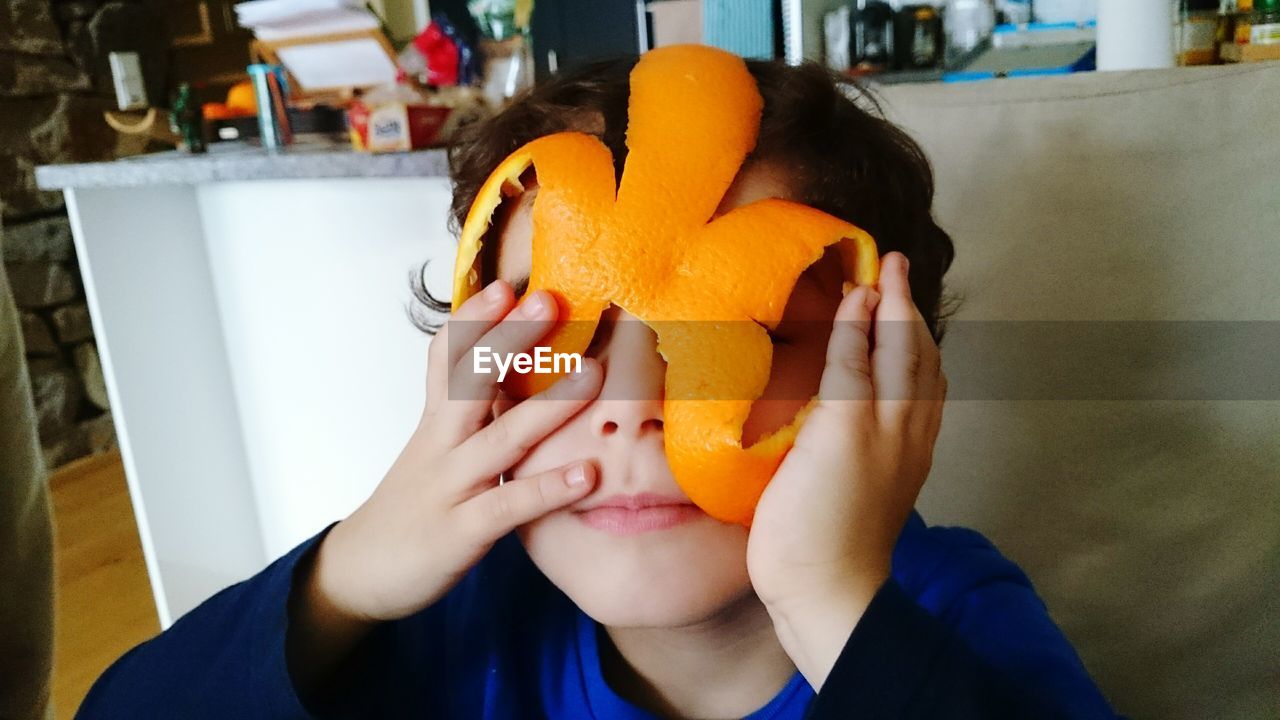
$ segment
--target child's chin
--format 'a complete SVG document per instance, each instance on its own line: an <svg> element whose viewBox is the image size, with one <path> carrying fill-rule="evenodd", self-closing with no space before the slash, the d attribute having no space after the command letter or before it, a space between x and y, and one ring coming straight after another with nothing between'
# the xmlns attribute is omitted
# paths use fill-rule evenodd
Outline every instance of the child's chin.
<svg viewBox="0 0 1280 720"><path fill-rule="evenodd" d="M529 555L546 576L590 617L605 625L616 627L678 627L703 622L751 592L745 561L746 537L744 528L706 521L671 530L621 537L601 536L573 522L543 522L520 533Z"/></svg>
<svg viewBox="0 0 1280 720"><path fill-rule="evenodd" d="M694 626L716 617L741 596L741 592L727 593L722 589L711 590L691 596L687 589L652 588L647 591L648 595L624 597L614 592L587 593L582 597L570 596L584 613L604 626L617 628L673 628Z"/></svg>

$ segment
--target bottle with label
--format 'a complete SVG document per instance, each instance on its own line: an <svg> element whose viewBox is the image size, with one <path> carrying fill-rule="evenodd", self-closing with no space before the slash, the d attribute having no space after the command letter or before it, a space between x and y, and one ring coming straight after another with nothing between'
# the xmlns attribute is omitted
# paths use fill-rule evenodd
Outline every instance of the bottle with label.
<svg viewBox="0 0 1280 720"><path fill-rule="evenodd" d="M1247 42L1251 44L1262 45L1269 45L1280 44L1280 0L1254 0L1250 23L1250 30Z"/></svg>
<svg viewBox="0 0 1280 720"><path fill-rule="evenodd" d="M903 5L894 19L894 44L897 68L909 70L930 68L938 66L943 57L945 42L943 38L941 16L937 9L930 5Z"/></svg>
<svg viewBox="0 0 1280 720"><path fill-rule="evenodd" d="M1233 27L1234 40L1236 44L1248 44L1250 39L1252 25L1253 7L1253 0L1235 0L1235 6L1234 13L1235 17Z"/></svg>
<svg viewBox="0 0 1280 720"><path fill-rule="evenodd" d="M172 130L181 136L183 148L193 154L205 153L207 148L204 136L203 118L190 83L182 82L178 88L170 114L170 125Z"/></svg>

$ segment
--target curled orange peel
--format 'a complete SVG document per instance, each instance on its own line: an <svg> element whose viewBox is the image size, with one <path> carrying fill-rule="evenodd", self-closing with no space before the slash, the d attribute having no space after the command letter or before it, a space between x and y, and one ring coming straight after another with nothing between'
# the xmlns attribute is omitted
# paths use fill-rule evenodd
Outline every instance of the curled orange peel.
<svg viewBox="0 0 1280 720"><path fill-rule="evenodd" d="M540 187L532 208L532 254L529 290L549 289L560 304L559 321L543 342L555 352L584 353L604 311L612 303L649 325L657 337L657 350L667 363L664 402L664 449L675 480L694 503L718 520L749 525L758 499L794 441L813 399L785 426L746 448L741 441L744 422L769 380L773 350L767 330L777 327L797 278L833 244L838 247L846 278L864 286L877 283L880 262L874 240L858 227L808 206L780 199L761 199L715 217L715 212L756 141L763 100L742 58L707 46L685 45L659 48L644 54L632 71L627 136L628 154L620 182L616 182L612 153L597 137L567 131L535 139L508 156L483 184L463 225L454 274L453 309L479 290L479 254L493 215L504 197L522 192L521 175L533 166ZM529 373L508 380L504 387L519 398L549 387L558 376Z"/></svg>

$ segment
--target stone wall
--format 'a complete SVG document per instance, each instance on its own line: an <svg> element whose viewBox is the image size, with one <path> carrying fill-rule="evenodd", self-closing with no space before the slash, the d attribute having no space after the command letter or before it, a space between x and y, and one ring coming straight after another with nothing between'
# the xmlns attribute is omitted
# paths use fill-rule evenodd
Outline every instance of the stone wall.
<svg viewBox="0 0 1280 720"><path fill-rule="evenodd" d="M0 0L0 251L19 308L47 464L51 469L84 455L109 449L115 442L110 410L61 192L40 191L34 183L34 167L44 164L114 159L117 155L117 137L103 119L103 111L115 106L109 75L104 72L105 49L125 49L129 41L112 35L119 19L149 6L142 0ZM152 47L157 41L154 32L148 40Z"/></svg>

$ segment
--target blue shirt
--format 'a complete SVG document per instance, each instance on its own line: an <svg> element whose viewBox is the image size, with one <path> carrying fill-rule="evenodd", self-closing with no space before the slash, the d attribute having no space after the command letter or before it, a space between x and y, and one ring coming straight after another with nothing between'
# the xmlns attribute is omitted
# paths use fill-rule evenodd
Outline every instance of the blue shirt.
<svg viewBox="0 0 1280 720"><path fill-rule="evenodd" d="M381 625L372 633L321 707L302 704L289 677L284 655L288 597L297 564L310 555L322 532L247 581L226 589L180 619L170 629L121 657L96 683L77 717L289 717L404 717L512 720L537 717L614 720L655 720L656 716L624 700L606 682L601 671L598 626L538 571L514 535L507 536L440 602L409 618ZM1023 574L978 533L960 528L930 528L914 514L900 536L893 558L892 578L878 593L847 642L819 696L798 673L748 720L791 720L846 717L855 712L865 717L1053 717L1087 719L1116 717Z"/></svg>
<svg viewBox="0 0 1280 720"><path fill-rule="evenodd" d="M548 717L574 717L607 718L619 720L653 720L658 716L634 706L612 690L603 677L598 646L597 624L582 612L578 612L575 623L576 629L575 649L577 656L563 674L565 688L570 690L562 707L548 708ZM747 716L744 720L798 720L802 718L815 693L800 673L796 672L778 694L764 706Z"/></svg>

